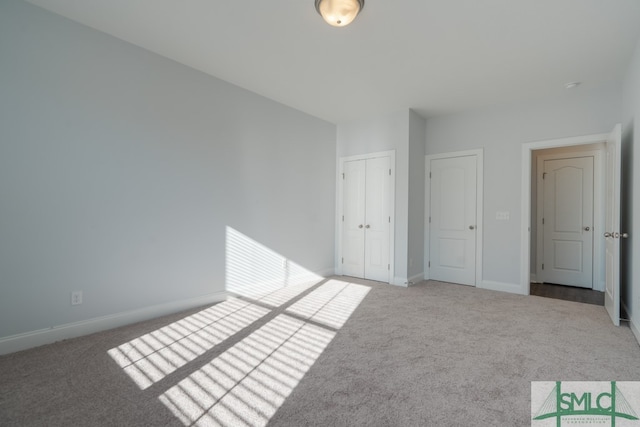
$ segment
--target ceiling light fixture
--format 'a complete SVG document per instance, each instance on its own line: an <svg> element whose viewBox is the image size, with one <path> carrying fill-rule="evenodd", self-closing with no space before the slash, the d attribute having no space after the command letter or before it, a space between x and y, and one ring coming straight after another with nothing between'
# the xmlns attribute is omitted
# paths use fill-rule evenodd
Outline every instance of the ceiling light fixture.
<svg viewBox="0 0 640 427"><path fill-rule="evenodd" d="M328 24L337 27L343 27L351 23L356 17L364 6L364 0L315 0L315 7L317 11Z"/></svg>
<svg viewBox="0 0 640 427"><path fill-rule="evenodd" d="M581 84L581 82L576 81L574 82L570 82L565 84L565 88L568 89L570 89L575 88Z"/></svg>

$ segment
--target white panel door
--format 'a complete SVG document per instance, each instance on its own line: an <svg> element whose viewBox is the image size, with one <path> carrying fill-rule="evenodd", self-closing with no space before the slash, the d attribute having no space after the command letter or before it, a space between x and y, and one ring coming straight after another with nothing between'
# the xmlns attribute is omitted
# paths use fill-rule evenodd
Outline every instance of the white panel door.
<svg viewBox="0 0 640 427"><path fill-rule="evenodd" d="M364 277L368 279L389 282L390 207L389 199L390 189L390 157L381 157L366 160L365 232L364 269Z"/></svg>
<svg viewBox="0 0 640 427"><path fill-rule="evenodd" d="M620 238L626 238L626 233L620 233L620 187L621 165L621 125L616 125L606 142L606 172L605 185L606 191L605 224L605 307L615 325L619 327L620 319Z"/></svg>
<svg viewBox="0 0 640 427"><path fill-rule="evenodd" d="M543 258L541 268L543 282L589 288L593 288L593 224L594 164L593 156L574 158L545 160L543 174Z"/></svg>
<svg viewBox="0 0 640 427"><path fill-rule="evenodd" d="M366 183L365 168L366 165L364 160L357 160L344 162L343 174L343 221L342 244L342 274L355 277L364 277L365 227L365 181Z"/></svg>
<svg viewBox="0 0 640 427"><path fill-rule="evenodd" d="M477 170L476 155L468 156L430 160L431 177L430 182L430 239L429 246L430 250L429 273L431 279L474 286L476 280L475 275L477 214L476 210L477 200L476 177Z"/></svg>
<svg viewBox="0 0 640 427"><path fill-rule="evenodd" d="M346 161L343 168L343 221L342 244L342 274L350 276L380 281L389 282L390 232L390 157L380 157L369 159Z"/></svg>

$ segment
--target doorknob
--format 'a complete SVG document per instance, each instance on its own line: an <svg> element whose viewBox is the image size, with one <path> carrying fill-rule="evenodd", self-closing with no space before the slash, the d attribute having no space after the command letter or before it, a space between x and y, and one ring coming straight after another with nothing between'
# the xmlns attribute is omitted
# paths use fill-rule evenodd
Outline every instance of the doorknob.
<svg viewBox="0 0 640 427"><path fill-rule="evenodd" d="M470 225L469 228L470 230L474 230L475 228L475 226L474 225Z"/></svg>
<svg viewBox="0 0 640 427"><path fill-rule="evenodd" d="M621 236L623 238L628 238L629 236L629 234L627 233L622 233Z"/></svg>
<svg viewBox="0 0 640 427"><path fill-rule="evenodd" d="M363 225L361 224L357 227L359 228L363 228Z"/></svg>
<svg viewBox="0 0 640 427"><path fill-rule="evenodd" d="M587 227L584 227L585 232L586 231L590 231L590 227L589 226L585 226Z"/></svg>
<svg viewBox="0 0 640 427"><path fill-rule="evenodd" d="M613 234L609 232L605 232L604 235L605 238L612 237L613 237Z"/></svg>
<svg viewBox="0 0 640 427"><path fill-rule="evenodd" d="M364 227L367 229L371 228L370 227L370 225L368 224Z"/></svg>

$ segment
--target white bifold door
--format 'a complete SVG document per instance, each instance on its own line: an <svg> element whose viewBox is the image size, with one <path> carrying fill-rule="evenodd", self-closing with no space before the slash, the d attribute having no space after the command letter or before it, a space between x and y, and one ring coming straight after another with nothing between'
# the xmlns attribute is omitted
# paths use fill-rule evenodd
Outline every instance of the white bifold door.
<svg viewBox="0 0 640 427"><path fill-rule="evenodd" d="M390 191L391 173L389 156L369 159L346 161L343 168L343 198L342 271L344 275L380 281L389 282L389 256L391 215L390 210Z"/></svg>

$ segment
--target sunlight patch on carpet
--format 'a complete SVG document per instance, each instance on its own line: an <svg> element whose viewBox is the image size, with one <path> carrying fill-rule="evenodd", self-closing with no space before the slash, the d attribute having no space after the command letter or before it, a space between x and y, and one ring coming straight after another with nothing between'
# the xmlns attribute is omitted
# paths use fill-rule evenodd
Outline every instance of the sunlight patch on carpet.
<svg viewBox="0 0 640 427"><path fill-rule="evenodd" d="M280 315L160 396L160 400L186 425L209 425L252 426L265 425L288 396L332 339L336 333L285 315Z"/></svg>
<svg viewBox="0 0 640 427"><path fill-rule="evenodd" d="M128 342L108 351L108 353L113 359L141 389L145 389L181 367L194 360L217 345L253 323L268 313L268 309L234 298L230 299Z"/></svg>
<svg viewBox="0 0 640 427"><path fill-rule="evenodd" d="M235 426L265 426L315 362L368 293L369 287L331 279L287 309L287 313L279 315L161 395L159 399L179 419L187 426L210 425Z"/></svg>
<svg viewBox="0 0 640 427"><path fill-rule="evenodd" d="M361 302L366 296L370 289L369 287L345 282L338 280L330 280L291 306L286 311L318 323L326 325L332 328L338 329L342 327Z"/></svg>

